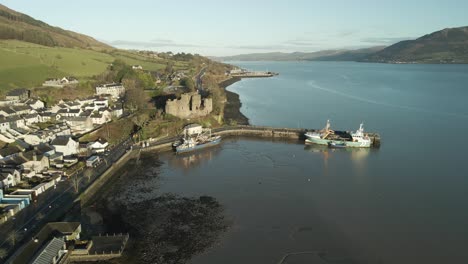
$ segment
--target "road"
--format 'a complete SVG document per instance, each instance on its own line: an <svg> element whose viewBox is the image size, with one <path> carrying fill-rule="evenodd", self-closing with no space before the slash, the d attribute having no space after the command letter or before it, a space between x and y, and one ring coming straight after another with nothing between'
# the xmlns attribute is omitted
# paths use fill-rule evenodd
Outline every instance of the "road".
<svg viewBox="0 0 468 264"><path fill-rule="evenodd" d="M19 212L11 219L0 226L0 248L6 250L11 253L15 249L24 241L29 240L46 222L56 221L68 211L71 209L76 198L91 184L115 162L122 156L133 143L130 137L109 150L108 155L101 156L101 161L95 168L85 168L75 174L68 179L60 182L53 188L51 188L37 197L37 201L33 202L28 206Z"/></svg>
<svg viewBox="0 0 468 264"><path fill-rule="evenodd" d="M198 91L201 92L203 91L203 88L202 83L203 85L202 79L206 71L207 67L208 66L206 66L202 68L198 74L194 77L195 81L195 86Z"/></svg>

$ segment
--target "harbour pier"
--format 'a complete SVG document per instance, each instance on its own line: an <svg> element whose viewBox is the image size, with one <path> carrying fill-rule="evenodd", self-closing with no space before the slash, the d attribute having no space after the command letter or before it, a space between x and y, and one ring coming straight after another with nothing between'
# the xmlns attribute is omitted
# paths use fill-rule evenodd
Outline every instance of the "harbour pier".
<svg viewBox="0 0 468 264"><path fill-rule="evenodd" d="M212 135L219 135L225 137L240 136L255 137L279 139L292 140L297 140L301 141L305 140L305 133L319 131L319 129L291 128L281 128L262 126L240 125L235 126L229 126L212 129ZM173 142L180 137L171 137L158 140L151 140L147 141L146 147L142 149L146 151L153 150L163 150L170 149ZM376 148L380 147L380 135L377 133L364 133L372 139L372 147Z"/></svg>

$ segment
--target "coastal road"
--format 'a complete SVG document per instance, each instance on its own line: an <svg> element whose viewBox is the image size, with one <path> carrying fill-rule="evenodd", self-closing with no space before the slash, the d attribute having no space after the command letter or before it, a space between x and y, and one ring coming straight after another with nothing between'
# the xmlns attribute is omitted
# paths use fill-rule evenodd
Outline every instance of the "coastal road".
<svg viewBox="0 0 468 264"><path fill-rule="evenodd" d="M202 79L206 71L207 67L208 66L204 66L200 71L194 78L195 78L195 86L198 91L201 92L203 91L203 84Z"/></svg>
<svg viewBox="0 0 468 264"><path fill-rule="evenodd" d="M87 168L80 171L70 179L59 182L55 187L51 188L37 197L36 201L32 201L31 204L19 212L11 219L0 226L0 248L11 251L19 246L20 242L25 241L32 237L45 223L52 221L56 221L68 211L72 207L75 200L81 192L85 190L92 183L127 151L132 144L131 137L111 148L107 155L102 156L102 161L94 168ZM78 185L79 191L75 191L76 185ZM85 177L86 174L90 177Z"/></svg>

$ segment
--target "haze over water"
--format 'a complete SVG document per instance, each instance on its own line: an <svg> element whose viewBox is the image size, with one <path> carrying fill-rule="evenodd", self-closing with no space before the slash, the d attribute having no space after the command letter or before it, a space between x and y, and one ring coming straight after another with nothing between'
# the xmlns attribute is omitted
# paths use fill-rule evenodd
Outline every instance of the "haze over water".
<svg viewBox="0 0 468 264"><path fill-rule="evenodd" d="M468 172L466 151L468 142L465 138L468 130L468 65L397 65L338 62L245 62L233 64L253 70L266 70L280 72L279 76L267 79L247 79L235 84L227 89L239 94L243 105L241 110L250 120L251 124L284 127L322 128L328 118L335 130L356 130L362 120L366 130L381 133L382 145L378 150L331 150L320 147L306 147L301 143L276 142L247 139L226 139L220 147L187 156L175 156L171 153L161 154L161 177L148 185L158 186L154 193L174 192L186 195L210 195L215 197L226 207L226 213L234 225L213 249L194 259L192 263L278 263L286 254L296 252L325 252L330 260L346 260L338 263L465 263L468 259ZM293 263L306 263L307 255L299 255Z"/></svg>

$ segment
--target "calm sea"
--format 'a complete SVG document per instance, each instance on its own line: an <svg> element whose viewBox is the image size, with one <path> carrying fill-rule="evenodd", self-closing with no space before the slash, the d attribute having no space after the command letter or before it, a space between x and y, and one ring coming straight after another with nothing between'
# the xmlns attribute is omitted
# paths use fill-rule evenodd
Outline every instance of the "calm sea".
<svg viewBox="0 0 468 264"><path fill-rule="evenodd" d="M306 147L302 144L248 139L227 139L218 147L181 158L168 153L159 157L164 163L161 168L161 177L154 181L155 194L171 192L187 195L210 195L216 197L224 206L232 227L217 245L204 254L194 258L192 263L278 263L286 256L286 263L326 263L312 261L314 252L320 252L329 263L468 263L468 80L468 65L395 65L339 62L233 62L243 68L280 72L279 76L266 79L248 79L237 83L227 89L239 94L242 105L241 111L250 119L251 124L284 127L323 128L328 118L335 130L356 130L362 121L366 130L381 133L382 147L376 150L332 150L318 147Z"/></svg>

